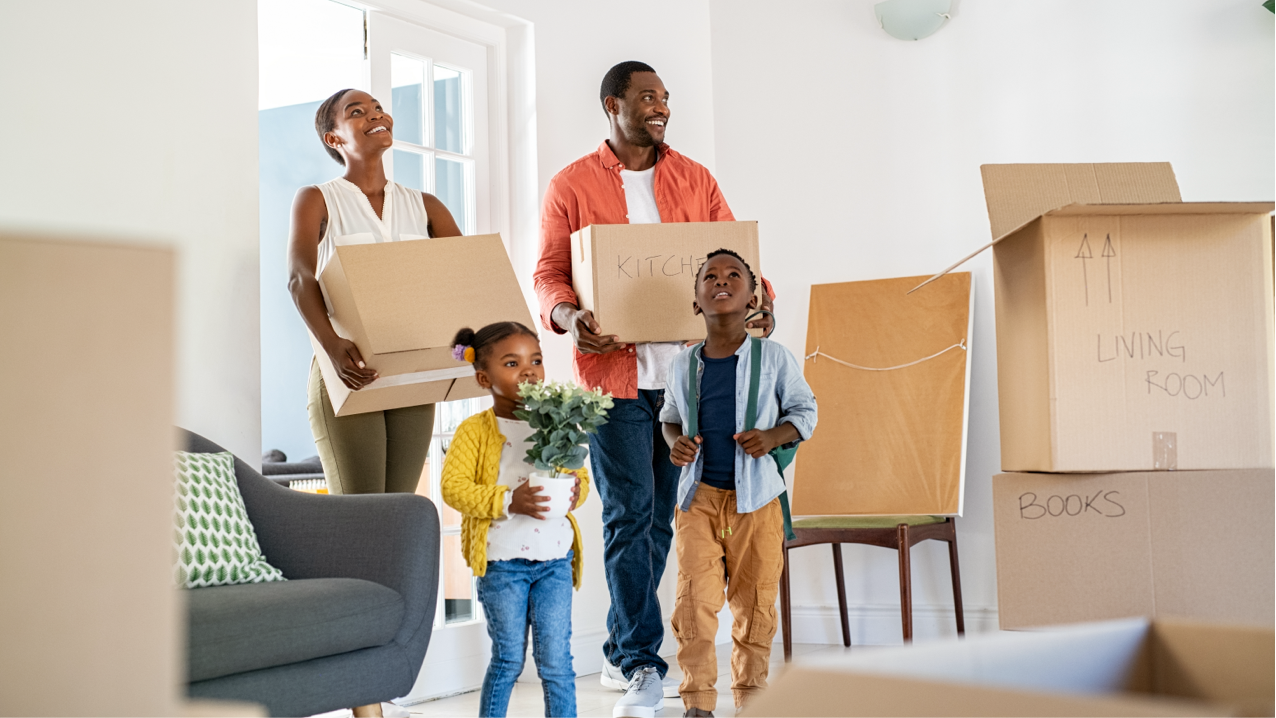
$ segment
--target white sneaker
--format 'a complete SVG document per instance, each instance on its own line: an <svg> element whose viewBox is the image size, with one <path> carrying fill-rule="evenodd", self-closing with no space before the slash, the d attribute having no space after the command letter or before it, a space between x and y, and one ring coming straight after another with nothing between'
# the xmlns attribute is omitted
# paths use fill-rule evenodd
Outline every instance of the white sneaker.
<svg viewBox="0 0 1276 718"><path fill-rule="evenodd" d="M622 692L628 691L629 681L625 679L620 667L610 663L605 657L600 675L600 684L605 687ZM671 677L667 676L662 679L661 683L664 698L677 698L680 694L680 681Z"/></svg>
<svg viewBox="0 0 1276 718"><path fill-rule="evenodd" d="M664 700L659 671L653 666L645 666L635 671L630 680L625 695L620 698L613 709L613 718L654 718L655 714L662 711L664 707Z"/></svg>
<svg viewBox="0 0 1276 718"><path fill-rule="evenodd" d="M410 718L411 714L409 710L391 702L381 702L383 718Z"/></svg>
<svg viewBox="0 0 1276 718"><path fill-rule="evenodd" d="M629 682L625 679L620 667L610 663L608 659L604 657L600 680L601 685L607 688L623 692L627 691Z"/></svg>

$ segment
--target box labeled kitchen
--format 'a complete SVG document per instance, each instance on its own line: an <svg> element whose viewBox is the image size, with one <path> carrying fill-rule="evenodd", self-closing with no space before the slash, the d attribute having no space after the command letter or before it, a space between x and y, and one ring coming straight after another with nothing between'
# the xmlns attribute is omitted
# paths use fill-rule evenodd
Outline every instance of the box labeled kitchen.
<svg viewBox="0 0 1276 718"><path fill-rule="evenodd" d="M700 340L706 337L704 319L693 312L695 278L709 253L720 248L732 250L744 258L758 279L757 294L760 302L762 291L757 222L707 222L587 226L571 235L573 289L577 294L580 308L592 311L604 334L617 336L619 341L627 343Z"/></svg>

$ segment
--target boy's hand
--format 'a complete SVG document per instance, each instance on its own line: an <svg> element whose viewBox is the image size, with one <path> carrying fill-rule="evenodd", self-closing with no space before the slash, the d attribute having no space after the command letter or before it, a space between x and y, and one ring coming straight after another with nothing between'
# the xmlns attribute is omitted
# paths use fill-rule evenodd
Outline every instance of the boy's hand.
<svg viewBox="0 0 1276 718"><path fill-rule="evenodd" d="M540 514L548 511L548 507L542 505L550 501L550 497L539 493L539 487L534 488L530 486L530 482L524 482L513 490L512 498L509 510L510 514L520 514L541 520L545 520ZM579 485L579 480L577 480L577 488Z"/></svg>
<svg viewBox="0 0 1276 718"><path fill-rule="evenodd" d="M671 461L675 466L684 467L694 462L698 453L699 446L702 442L701 436L696 436L694 439L682 434L670 448L670 455Z"/></svg>
<svg viewBox="0 0 1276 718"><path fill-rule="evenodd" d="M774 437L775 430L764 430L754 429L749 431L733 435L733 439L742 447L747 454L756 459L764 456L782 443Z"/></svg>

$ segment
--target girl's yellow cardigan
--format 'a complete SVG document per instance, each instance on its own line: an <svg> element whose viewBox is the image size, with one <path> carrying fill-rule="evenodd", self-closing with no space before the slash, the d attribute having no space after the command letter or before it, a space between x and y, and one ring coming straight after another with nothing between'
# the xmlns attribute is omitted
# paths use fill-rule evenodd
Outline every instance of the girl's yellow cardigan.
<svg viewBox="0 0 1276 718"><path fill-rule="evenodd" d="M501 454L506 438L500 432L494 411L490 409L470 417L459 425L449 447L442 471L441 489L444 502L463 514L462 531L462 551L475 576L485 576L487 562L486 553L488 531L492 520L503 516L505 492L511 488L497 484ZM581 533L575 518L570 512L567 517L573 528L573 584L576 589L580 589L583 561ZM586 499L589 484L588 471L583 468L576 472L581 480L579 496L575 508L579 507Z"/></svg>

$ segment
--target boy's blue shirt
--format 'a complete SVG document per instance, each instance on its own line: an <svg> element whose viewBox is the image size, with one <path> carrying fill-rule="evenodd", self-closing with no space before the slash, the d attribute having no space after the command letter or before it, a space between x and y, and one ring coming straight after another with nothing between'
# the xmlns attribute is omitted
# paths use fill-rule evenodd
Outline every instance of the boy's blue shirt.
<svg viewBox="0 0 1276 718"><path fill-rule="evenodd" d="M799 435L799 441L809 439L817 422L816 400L795 357L782 345L764 338L761 342L761 359L756 428L769 430L782 422L792 423ZM735 471L737 512L750 513L764 507L785 490L784 480L771 456L753 459L737 444L735 448ZM689 426L687 414L687 383L691 356L694 351L697 361L697 387L705 365L697 346L682 350L671 363L660 418L663 423L681 424L684 435ZM746 339L734 354L739 358L736 369L736 418L737 432L743 431L747 405L751 358L750 340ZM693 463L682 468L678 489L678 508L687 512L701 482L703 450Z"/></svg>

